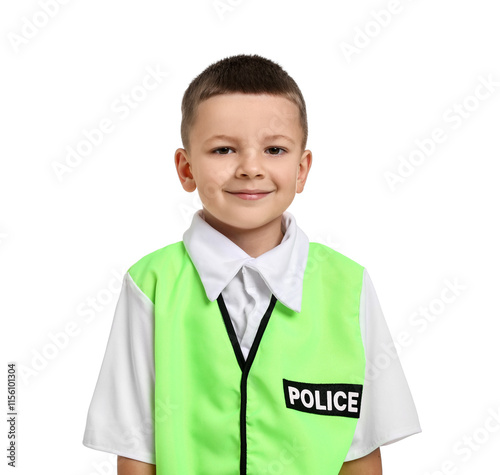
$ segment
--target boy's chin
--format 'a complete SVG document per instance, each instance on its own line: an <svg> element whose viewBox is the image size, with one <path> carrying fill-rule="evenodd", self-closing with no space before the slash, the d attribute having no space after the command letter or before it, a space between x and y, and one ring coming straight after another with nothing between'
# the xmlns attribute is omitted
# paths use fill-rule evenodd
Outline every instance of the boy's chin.
<svg viewBox="0 0 500 475"><path fill-rule="evenodd" d="M281 219L282 213L278 216L268 217L270 218L266 219L261 216L252 219L252 217L247 215L241 215L234 219L230 219L224 218L217 222L223 227L229 228L243 232L249 232L263 228L275 224L277 227L281 225Z"/></svg>
<svg viewBox="0 0 500 475"><path fill-rule="evenodd" d="M246 231L251 231L273 224L280 226L281 220L284 210L280 212L280 209L270 210L260 209L224 210L213 210L213 212L204 206L202 211L204 219L216 229L222 228Z"/></svg>

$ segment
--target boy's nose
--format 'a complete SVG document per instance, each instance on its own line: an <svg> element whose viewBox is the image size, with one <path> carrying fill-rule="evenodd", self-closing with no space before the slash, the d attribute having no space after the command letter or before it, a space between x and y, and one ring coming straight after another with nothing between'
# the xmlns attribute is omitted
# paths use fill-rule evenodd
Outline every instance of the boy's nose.
<svg viewBox="0 0 500 475"><path fill-rule="evenodd" d="M251 151L240 155L236 172L237 176L241 176L256 177L264 174L264 172L261 159L255 151Z"/></svg>

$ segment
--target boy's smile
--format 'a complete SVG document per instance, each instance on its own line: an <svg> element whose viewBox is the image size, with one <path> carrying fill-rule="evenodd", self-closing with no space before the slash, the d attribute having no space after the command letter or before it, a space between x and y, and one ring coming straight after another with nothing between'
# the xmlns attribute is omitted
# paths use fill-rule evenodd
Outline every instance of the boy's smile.
<svg viewBox="0 0 500 475"><path fill-rule="evenodd" d="M311 151L302 149L303 132L300 125L298 107L291 101L281 96L262 94L247 94L233 93L214 96L200 103L189 137L189 150L177 149L175 156L176 166L183 188L190 192L197 188L203 205L204 218L213 227L239 245L254 243L248 248L253 252L265 252L280 243L283 236L281 229L281 216L294 199L295 195L303 190L312 161Z"/></svg>

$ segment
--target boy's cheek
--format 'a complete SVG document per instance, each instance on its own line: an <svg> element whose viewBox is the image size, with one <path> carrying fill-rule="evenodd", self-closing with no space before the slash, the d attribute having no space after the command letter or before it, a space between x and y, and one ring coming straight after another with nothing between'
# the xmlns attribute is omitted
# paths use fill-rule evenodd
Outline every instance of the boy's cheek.
<svg viewBox="0 0 500 475"><path fill-rule="evenodd" d="M220 191L220 186L217 184L213 182L206 182L202 181L201 183L198 183L198 191L199 193L201 198L206 200L207 199L209 200L215 198Z"/></svg>

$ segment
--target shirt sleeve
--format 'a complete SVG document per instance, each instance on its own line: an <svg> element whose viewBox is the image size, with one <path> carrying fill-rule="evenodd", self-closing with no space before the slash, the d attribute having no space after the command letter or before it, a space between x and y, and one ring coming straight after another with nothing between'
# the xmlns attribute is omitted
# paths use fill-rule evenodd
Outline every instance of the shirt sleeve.
<svg viewBox="0 0 500 475"><path fill-rule="evenodd" d="M350 461L367 455L381 446L390 444L421 431L420 425L415 405L390 333L384 317L372 281L365 269L360 302L360 325L365 352L366 362L365 378L360 415L352 443L345 460Z"/></svg>
<svg viewBox="0 0 500 475"><path fill-rule="evenodd" d="M154 359L154 305L135 283L127 271L124 277L103 361L88 413L83 441L83 445L93 449L112 453L155 465L154 429L154 384L155 380Z"/></svg>

